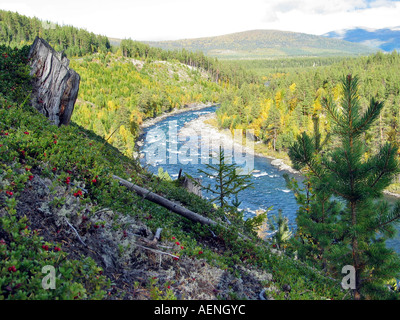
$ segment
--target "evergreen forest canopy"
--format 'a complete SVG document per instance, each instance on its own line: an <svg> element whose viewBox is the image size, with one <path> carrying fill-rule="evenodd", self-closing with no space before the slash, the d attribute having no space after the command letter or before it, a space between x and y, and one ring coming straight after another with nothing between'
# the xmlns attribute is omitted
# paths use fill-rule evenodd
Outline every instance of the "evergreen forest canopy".
<svg viewBox="0 0 400 320"><path fill-rule="evenodd" d="M34 40L36 36L43 38L57 51L62 51L69 57L81 57L89 54L98 53L116 52L119 49L123 56L133 58L147 60L175 60L193 67L201 68L210 73L216 82L228 79L234 72L237 77L237 82L246 81L256 81L256 77L252 73L248 73L242 68L233 67L234 70L228 67L222 68L219 61L215 58L210 58L206 56L200 51L193 52L184 49L176 50L164 50L150 46L141 42L136 41L129 39L125 39L120 42L119 46L112 46L108 37L92 33L80 28L76 28L72 26L61 26L57 24L35 18L30 18L20 14L8 11L0 10L0 43L8 45L12 47L21 47L25 45L30 45Z"/></svg>
<svg viewBox="0 0 400 320"><path fill-rule="evenodd" d="M295 136L303 131L311 131L314 125L312 117L319 116L321 131L324 137L330 129L330 124L321 105L321 98L328 95L333 95L335 100L339 100L342 95L340 80L343 76L350 73L358 76L360 88L358 94L363 109L374 96L379 100L384 101L385 106L378 120L365 135L365 142L373 150L386 141L398 142L399 134L400 74L400 55L395 51L390 54L377 53L371 56L334 61L334 63L319 67L294 68L290 67L281 66L282 61L277 61L275 67L271 61L269 68L274 69L273 73L265 74L263 84L245 84L238 89L225 91L221 107L217 112L219 125L224 128L231 128L254 129L256 136L277 151L287 151Z"/></svg>
<svg viewBox="0 0 400 320"><path fill-rule="evenodd" d="M56 51L62 51L69 56L80 56L101 51L106 52L111 50L111 46L108 37L94 34L83 29L70 26L63 26L47 21L43 21L37 18L30 18L15 12L0 10L0 43L13 47L21 47L25 45L30 45L34 40L37 35L49 42Z"/></svg>

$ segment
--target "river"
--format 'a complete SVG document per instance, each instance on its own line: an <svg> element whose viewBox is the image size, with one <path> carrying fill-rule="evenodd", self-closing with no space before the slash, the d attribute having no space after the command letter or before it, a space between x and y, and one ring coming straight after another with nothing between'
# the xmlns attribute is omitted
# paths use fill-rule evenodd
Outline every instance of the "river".
<svg viewBox="0 0 400 320"><path fill-rule="evenodd" d="M237 151L237 145L233 144L231 139L227 139L227 136L210 127L205 126L199 119L215 113L217 106L211 106L199 110L183 112L169 116L154 124L143 129L143 142L140 151L142 155L141 164L147 167L149 171L157 174L160 167L170 175L172 179L177 179L180 170L194 177L202 179L203 184L214 184L211 180L198 172L199 168L208 171L205 164L213 162L211 155L217 152L220 144L209 139L224 143L226 159L231 159L243 168L252 169L251 182L254 188L249 188L241 192L238 197L241 202L239 209L243 210L245 219L255 215L256 210L266 210L271 207L268 217L275 215L281 210L283 215L289 219L289 227L293 233L296 228L296 214L298 207L293 192L286 187L286 183L283 177L283 172L271 164L272 159L250 153L246 150ZM387 245L400 253L400 238L399 231L397 237L387 241ZM303 177L294 173L289 173L289 175L301 181ZM391 196L385 197L392 204L396 199ZM211 194L203 193L203 197L210 198Z"/></svg>

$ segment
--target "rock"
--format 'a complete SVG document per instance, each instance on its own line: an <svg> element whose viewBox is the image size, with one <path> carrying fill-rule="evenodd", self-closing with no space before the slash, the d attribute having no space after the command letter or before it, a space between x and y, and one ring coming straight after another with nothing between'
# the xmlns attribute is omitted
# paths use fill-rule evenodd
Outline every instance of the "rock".
<svg viewBox="0 0 400 320"><path fill-rule="evenodd" d="M288 165L284 163L282 159L275 159L271 161L271 165L275 166L276 167L281 171L287 171L291 173L299 173L299 172Z"/></svg>
<svg viewBox="0 0 400 320"><path fill-rule="evenodd" d="M58 126L63 125L68 125L70 121L79 90L80 76L73 70L69 68L69 60L61 53L56 52L46 41L37 36L30 50L29 55L31 70L31 76L33 76L33 96L31 100L33 106L41 113L48 117L51 123Z"/></svg>
<svg viewBox="0 0 400 320"><path fill-rule="evenodd" d="M271 165L279 167L284 164L282 160L280 159L276 159L272 161L271 160Z"/></svg>
<svg viewBox="0 0 400 320"><path fill-rule="evenodd" d="M257 142L261 142L262 144L262 140L253 133L249 131L250 132L246 132L246 134L247 138L251 140L252 141Z"/></svg>

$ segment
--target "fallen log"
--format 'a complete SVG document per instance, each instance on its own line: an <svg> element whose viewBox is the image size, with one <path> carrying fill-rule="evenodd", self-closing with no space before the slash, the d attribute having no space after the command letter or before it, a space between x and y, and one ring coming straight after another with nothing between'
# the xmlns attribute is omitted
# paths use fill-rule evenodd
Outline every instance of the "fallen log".
<svg viewBox="0 0 400 320"><path fill-rule="evenodd" d="M160 205L194 222L198 222L205 225L215 226L218 223L213 220L200 215L177 204L148 190L133 184L117 176L113 175L113 178L119 181L121 185L122 185L136 192L137 194L150 201Z"/></svg>
<svg viewBox="0 0 400 320"><path fill-rule="evenodd" d="M120 182L120 184L135 192L139 195L148 200L152 202L162 206L173 212L178 214L196 223L212 226L218 225L218 223L213 220L200 215L177 204L167 199L137 185L133 184L126 180L115 175L111 176ZM239 237L246 240L250 240L248 237L238 233ZM226 229L228 229L226 226L220 225Z"/></svg>

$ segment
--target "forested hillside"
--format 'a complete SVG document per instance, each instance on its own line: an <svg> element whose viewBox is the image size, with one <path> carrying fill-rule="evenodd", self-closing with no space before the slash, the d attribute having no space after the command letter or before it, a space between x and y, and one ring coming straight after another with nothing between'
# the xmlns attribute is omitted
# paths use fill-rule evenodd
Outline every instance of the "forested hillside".
<svg viewBox="0 0 400 320"><path fill-rule="evenodd" d="M0 42L13 47L15 46L20 47L24 45L30 45L34 40L37 35L49 42L56 51L64 51L65 54L73 56L82 56L86 54L102 51L110 51L111 47L109 40L106 36L100 36L82 29L71 26L63 26L47 21L43 21L36 18L30 18L20 14L8 11L0 10Z"/></svg>
<svg viewBox="0 0 400 320"><path fill-rule="evenodd" d="M222 87L211 79L210 75L203 70L187 66L176 61L149 61L126 58L116 54L104 54L87 56L82 59L76 59L71 62L71 67L79 73L82 80L78 98L72 120L104 138L110 137L108 142L118 147L124 154L132 156L135 142L139 132L139 127L145 119L152 118L175 109L180 109L192 103L218 103Z"/></svg>
<svg viewBox="0 0 400 320"><path fill-rule="evenodd" d="M236 65L224 66L216 59L207 57L201 52L192 52L184 49L169 51L151 47L146 44L128 39L122 40L117 47L112 47L107 37L96 35L85 30L69 26L62 26L35 18L29 18L20 14L6 11L0 11L0 42L13 47L20 47L32 43L36 36L42 37L58 51L63 51L71 60L71 65L80 75L82 79L78 98L73 116L77 123L86 127L102 137L109 138L109 142L118 147L124 154L132 156L139 126L144 119L155 117L162 113L182 108L192 103L216 103L224 86L231 82L237 85L247 82L257 82L260 78Z"/></svg>
<svg viewBox="0 0 400 320"><path fill-rule="evenodd" d="M129 39L121 40L119 47L123 56L145 60L168 60L177 61L190 66L207 71L213 80L218 83L221 82L231 82L237 85L248 82L256 82L260 79L252 72L250 72L245 68L237 64L226 64L216 58L210 57L205 54L205 50L190 50L183 48L164 49L156 47L140 42Z"/></svg>
<svg viewBox="0 0 400 320"><path fill-rule="evenodd" d="M277 30L253 30L212 37L189 39L171 41L145 42L154 47L158 47L167 50L178 50L184 48L192 52L200 51L204 52L207 56L223 59L263 59L267 58L300 57L354 56L375 53L377 49L362 45L336 39L330 39L325 37L301 33L281 31Z"/></svg>
<svg viewBox="0 0 400 320"><path fill-rule="evenodd" d="M47 21L43 21L36 18L30 18L20 14L8 11L0 10L0 42L8 45L12 47L20 47L33 42L36 36L43 38L57 51L62 51L69 57L81 57L88 54L99 53L117 52L119 48L119 53L125 57L144 60L160 60L164 61L169 60L178 61L184 64L207 71L216 82L223 81L234 77L237 83L245 81L256 81L256 77L252 74L237 66L231 67L223 67L217 59L208 57L201 50L192 51L181 48L177 50L163 50L159 48L152 47L147 44L129 39L119 40L116 45L112 46L108 37L95 34L84 29L78 28L71 26L63 26Z"/></svg>
<svg viewBox="0 0 400 320"><path fill-rule="evenodd" d="M254 129L256 135L268 145L270 149L285 151L299 132L312 130L313 124L313 117L318 116L323 136L329 131L329 124L324 113L321 108L321 96L333 95L336 101L342 95L339 79L346 74L351 73L359 76L360 82L359 100L364 108L372 97L384 101L385 107L379 120L365 137L367 145L375 148L385 141L398 141L399 133L400 73L400 55L394 51L391 55L379 53L371 56L351 59L344 59L326 66L302 68L293 68L275 67L276 73L264 74L264 83L257 85L245 85L236 91L232 90L221 99L223 105L218 111L218 124L224 128L235 128Z"/></svg>

